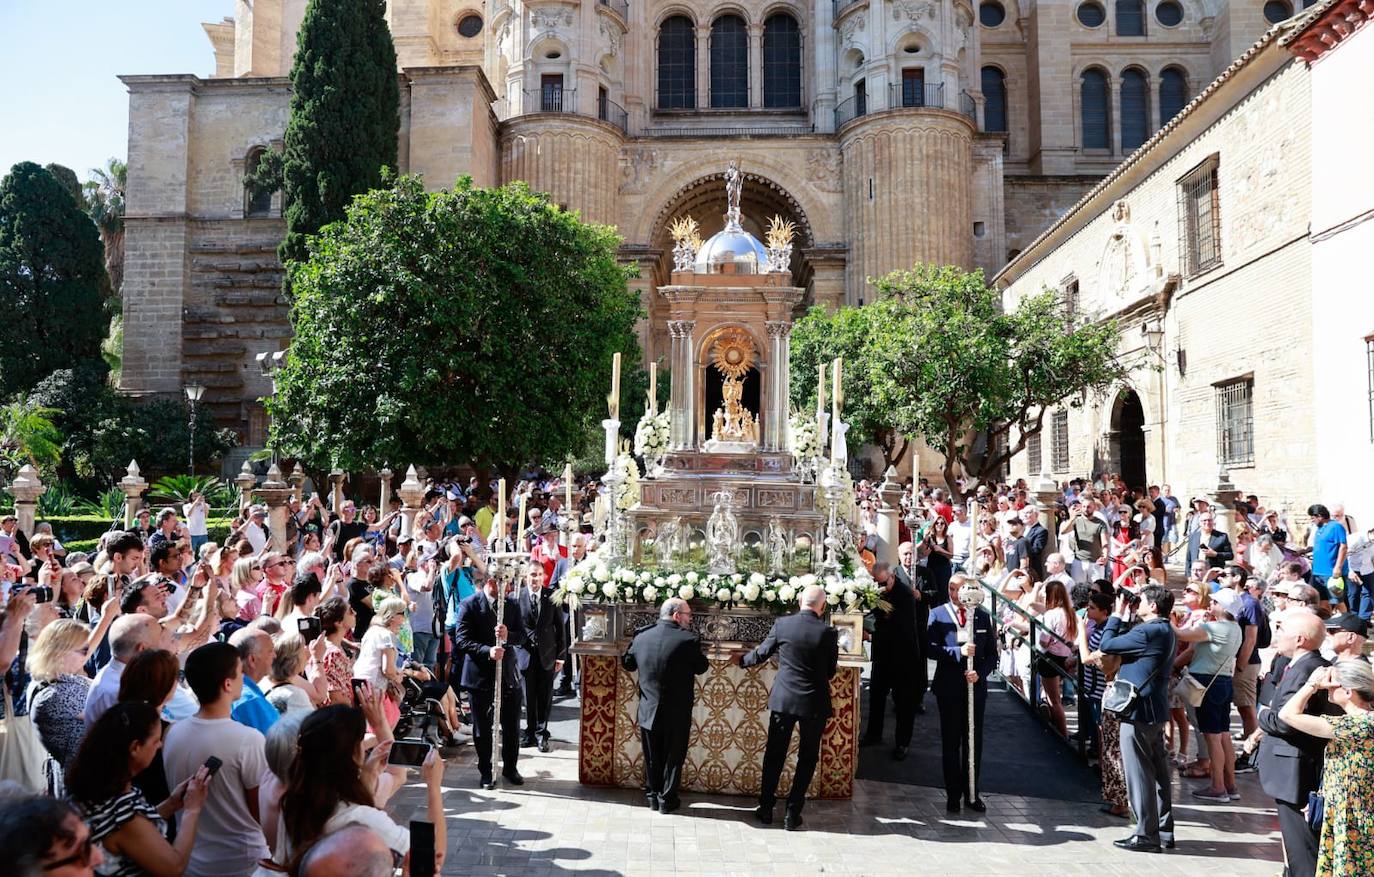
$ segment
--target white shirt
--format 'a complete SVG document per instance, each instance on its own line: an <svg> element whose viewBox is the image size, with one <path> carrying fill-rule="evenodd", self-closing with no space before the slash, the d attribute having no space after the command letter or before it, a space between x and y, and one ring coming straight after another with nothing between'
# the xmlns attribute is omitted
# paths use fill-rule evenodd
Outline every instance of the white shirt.
<svg viewBox="0 0 1374 877"><path fill-rule="evenodd" d="M970 540L972 528L972 521L967 519L961 524L956 518L948 527L952 556L959 558L967 558L969 554Z"/></svg>
<svg viewBox="0 0 1374 877"><path fill-rule="evenodd" d="M383 690L387 681L382 672L382 654L388 648L394 650L398 647L394 634L383 625L375 624L368 627L363 638L359 655L354 666L354 677L367 679L375 690Z"/></svg>
<svg viewBox="0 0 1374 877"><path fill-rule="evenodd" d="M1351 570L1361 575L1362 578L1374 574L1374 539L1367 533L1355 535L1351 540L1347 561Z"/></svg>
<svg viewBox="0 0 1374 877"><path fill-rule="evenodd" d="M250 520L244 527L242 531L243 535L249 542L252 548L254 554L261 553L268 544L268 537L263 527L259 526L256 522Z"/></svg>
<svg viewBox="0 0 1374 877"><path fill-rule="evenodd" d="M170 726L167 732L163 749L165 770L170 787L174 788L198 770L210 756L217 756L223 763L209 787L209 793L202 810L196 838L185 874L189 877L245 877L253 873L259 860L269 855L262 830L248 809L245 790L259 788L268 769L265 758L265 739L259 731L228 718L211 720L193 716Z"/></svg>
<svg viewBox="0 0 1374 877"><path fill-rule="evenodd" d="M182 508L188 531L191 536L208 536L207 519L207 505L203 502L185 503Z"/></svg>
<svg viewBox="0 0 1374 877"><path fill-rule="evenodd" d="M88 729L102 715L118 701L118 693L122 674L126 666L122 661L112 660L98 671L88 692L83 714L84 721Z"/></svg>

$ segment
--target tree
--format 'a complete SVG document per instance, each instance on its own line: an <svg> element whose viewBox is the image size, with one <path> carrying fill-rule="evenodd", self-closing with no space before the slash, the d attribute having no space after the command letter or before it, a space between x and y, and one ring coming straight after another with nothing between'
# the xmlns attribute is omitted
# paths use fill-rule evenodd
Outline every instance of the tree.
<svg viewBox="0 0 1374 877"><path fill-rule="evenodd" d="M638 349L633 330L641 309L626 283L630 270L616 263L617 236L612 228L586 224L521 183L482 190L464 176L452 190L427 194L418 177L403 177L391 187L357 197L346 216L310 241L309 260L289 266L295 337L271 398L272 442L278 451L320 469L467 463L484 472L493 464L509 474L525 463L563 459L580 446L590 425L605 417L613 352L622 351L626 371L637 369Z"/></svg>
<svg viewBox="0 0 1374 877"><path fill-rule="evenodd" d="M1024 298L1013 312L1003 314L999 292L987 286L981 272L964 272L957 268L919 265L909 271L895 271L876 282L880 298L868 307L875 328L866 351L875 405L899 432L921 436L944 457L943 472L947 486L961 499L981 481L990 480L1041 430L1048 409L1063 404L1078 405L1124 380L1131 369L1115 355L1121 338L1114 321L1074 321L1068 318L1051 290ZM975 453L975 438L984 436L986 451ZM961 471L965 480L962 492L956 481Z"/></svg>
<svg viewBox="0 0 1374 877"><path fill-rule="evenodd" d="M0 407L0 463L6 477L11 479L24 464L31 464L43 471L53 471L61 459L63 436L52 420L59 412L54 409L43 407L26 400L18 400Z"/></svg>
<svg viewBox="0 0 1374 877"><path fill-rule="evenodd" d="M790 394L792 407L809 411L815 411L819 364L826 365L828 399L834 391L829 385L831 371L829 365L836 357L843 357L843 419L852 426L852 446L857 447L857 441L877 446L884 458L883 469L901 463L910 447L910 441L894 428L887 412L876 403L873 387L870 337L884 329L873 320L875 312L869 308L840 308L833 311L818 305L794 324L791 340L791 365Z"/></svg>
<svg viewBox="0 0 1374 877"><path fill-rule="evenodd" d="M399 98L397 61L386 17L385 0L309 0L303 19L291 73L292 97L282 153L265 153L247 184L256 192L282 190L287 233L278 251L283 264L307 258L306 239L330 222L341 219L352 197L382 185L383 168L396 168L399 130Z"/></svg>
<svg viewBox="0 0 1374 877"><path fill-rule="evenodd" d="M125 194L127 183L127 163L111 157L103 168L93 168L87 181L81 185L87 212L98 228L104 248L105 263L113 295L118 296L122 286L124 254L124 232Z"/></svg>
<svg viewBox="0 0 1374 877"><path fill-rule="evenodd" d="M6 303L5 319L0 322L0 397L26 391L52 371L99 358L104 324L101 289L106 282L102 247L94 225L61 182L48 171L29 161L16 164L0 184L0 299Z"/></svg>

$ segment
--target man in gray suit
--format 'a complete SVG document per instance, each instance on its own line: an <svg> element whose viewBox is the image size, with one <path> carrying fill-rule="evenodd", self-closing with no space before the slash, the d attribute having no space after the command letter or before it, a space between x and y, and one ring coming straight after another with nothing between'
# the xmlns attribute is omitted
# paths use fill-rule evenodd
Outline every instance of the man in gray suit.
<svg viewBox="0 0 1374 877"><path fill-rule="evenodd" d="M1273 643L1279 655L1289 658L1278 679L1270 704L1259 713L1259 726L1265 732L1258 751L1257 764L1263 789L1275 798L1287 863L1284 877L1313 877L1316 868L1317 838L1308 825L1303 812L1310 794L1320 786L1326 741L1293 729L1278 717L1287 702L1305 685L1315 670L1329 665L1319 652L1325 633L1322 618L1304 609L1287 611L1278 617ZM1317 715L1329 712L1327 694L1325 690L1314 693L1304 712Z"/></svg>

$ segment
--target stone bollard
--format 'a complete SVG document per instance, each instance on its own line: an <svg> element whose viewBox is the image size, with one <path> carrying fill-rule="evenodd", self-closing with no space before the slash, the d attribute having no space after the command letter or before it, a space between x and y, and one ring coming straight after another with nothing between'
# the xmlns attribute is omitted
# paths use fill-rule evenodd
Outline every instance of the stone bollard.
<svg viewBox="0 0 1374 877"><path fill-rule="evenodd" d="M133 529L136 512L143 492L148 486L146 480L141 477L140 470L136 461L131 460L125 477L120 480L118 486L126 497L124 516L124 526L126 530Z"/></svg>
<svg viewBox="0 0 1374 877"><path fill-rule="evenodd" d="M1234 505L1238 492L1235 484L1231 482L1227 471L1221 470L1218 474L1217 485L1207 494L1214 518L1214 527L1217 532L1225 533L1232 541L1237 537L1232 527L1237 523ZM1290 540L1294 535L1290 534Z"/></svg>
<svg viewBox="0 0 1374 877"><path fill-rule="evenodd" d="M30 464L25 464L11 483L10 490L14 498L17 525L26 537L32 537L34 531L36 504L38 499L48 488L42 484L38 471Z"/></svg>
<svg viewBox="0 0 1374 877"><path fill-rule="evenodd" d="M415 519L422 507L425 491L424 484L420 480L415 466L411 465L407 471L406 477L398 491L402 501L402 535L413 535Z"/></svg>
<svg viewBox="0 0 1374 877"><path fill-rule="evenodd" d="M279 467L274 463L270 468L263 484L253 491L258 499L267 507L269 531L271 546L274 551L285 552L287 548L287 532L286 521L288 513L287 503L292 496L292 489L283 479Z"/></svg>
<svg viewBox="0 0 1374 877"><path fill-rule="evenodd" d="M340 469L336 468L329 473L329 477L331 485L331 501L330 510L334 516L339 516L343 500L343 483L347 474Z"/></svg>
<svg viewBox="0 0 1374 877"><path fill-rule="evenodd" d="M378 507L378 515L379 519L388 515L391 493L391 483L393 476L393 471L385 467L379 471L380 487L380 499Z"/></svg>
<svg viewBox="0 0 1374 877"><path fill-rule="evenodd" d="M1056 506L1061 494L1057 485L1047 472L1043 472L1033 486L1033 493L1038 506L1039 521L1050 536L1045 553L1058 553L1058 538Z"/></svg>
<svg viewBox="0 0 1374 877"><path fill-rule="evenodd" d="M884 474L884 481L877 487L881 503L879 508L877 521L878 541L877 560L890 564L895 568L899 561L899 553L900 531L899 522L902 487L898 481L896 468L890 465Z"/></svg>
<svg viewBox="0 0 1374 877"><path fill-rule="evenodd" d="M240 488L239 512L241 517L246 517L247 511L252 503L252 492L257 480L248 461L244 460L240 472L234 479L235 484Z"/></svg>

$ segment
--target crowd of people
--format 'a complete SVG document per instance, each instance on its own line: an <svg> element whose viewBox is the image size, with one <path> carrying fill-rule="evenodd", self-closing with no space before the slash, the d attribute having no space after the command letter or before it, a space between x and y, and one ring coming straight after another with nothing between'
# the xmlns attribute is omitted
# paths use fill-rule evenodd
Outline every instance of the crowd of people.
<svg viewBox="0 0 1374 877"><path fill-rule="evenodd" d="M1133 491L1118 477L1106 474L1061 485L1052 503L1036 501L1023 482L978 488L967 506L951 502L943 489L909 484L901 500L899 566L876 561L880 499L874 485L859 483L863 557L887 592L889 608L875 612L870 629L873 669L864 744L881 744L888 697L897 711L894 759L904 759L927 691L926 663L979 655L970 674L980 719L986 679L993 669L1037 704L1047 723L1067 739L1080 739L1100 766L1104 813L1136 821L1133 833L1116 845L1150 853L1174 846L1172 774L1201 782L1189 793L1197 802L1228 803L1242 798L1236 775L1255 771L1278 812L1290 875L1373 873L1363 815L1374 791L1374 720L1366 714L1371 677L1366 649L1374 581L1374 529L1361 531L1340 505L1313 504L1300 515L1262 507L1255 495L1239 497L1227 508L1201 495L1183 504L1166 484ZM977 577L991 593L996 635L955 652L950 616L960 607L950 583L964 574ZM955 813L966 790L965 694L938 690L949 809ZM1309 796L1326 790L1326 821L1308 823ZM1071 732L1066 706L1077 706L1078 727ZM1333 794L1333 774L1347 781ZM1309 696L1294 705L1310 679Z"/></svg>
<svg viewBox="0 0 1374 877"><path fill-rule="evenodd" d="M446 847L441 788L445 754L470 743L476 751L480 786L492 789L492 702L498 661L503 669L503 779L519 786L519 749L549 749L549 717L555 690L571 695L567 616L549 601L550 587L585 551L582 517L595 498L595 486L577 489L579 509L567 510L549 482L523 481L530 572L507 599L504 627L494 620L497 583L485 565L492 551L515 551L518 528L514 502L505 521L496 521L497 499L475 481L433 487L409 527L394 513L343 500L334 514L318 495L289 501L285 551L271 539L265 506L244 507L222 542L209 541L206 500L197 494L181 505L136 510L131 528L112 527L92 554L68 553L41 524L30 538L8 517L2 526L0 649L5 727L0 773L0 856L17 874L192 875L342 874L341 860L361 874L439 873ZM427 787L429 823L420 846L384 810L413 769ZM575 515L571 552L559 545L561 518Z"/></svg>

